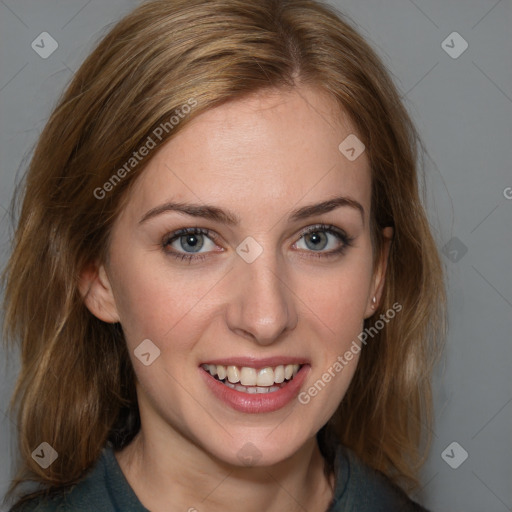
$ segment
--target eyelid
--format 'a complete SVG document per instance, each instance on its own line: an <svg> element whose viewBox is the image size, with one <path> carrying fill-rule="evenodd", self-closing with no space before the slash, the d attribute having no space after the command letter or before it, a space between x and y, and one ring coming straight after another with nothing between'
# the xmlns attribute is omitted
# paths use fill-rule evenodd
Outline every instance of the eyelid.
<svg viewBox="0 0 512 512"><path fill-rule="evenodd" d="M191 227L183 228L179 229L166 234L163 238L163 243L166 244L188 234L201 234L207 236L212 239L212 241L218 240L220 237L213 231L207 228L195 227Z"/></svg>
<svg viewBox="0 0 512 512"><path fill-rule="evenodd" d="M334 232L343 237L350 238L346 232L342 229L330 224L319 223L319 224L310 225L302 229L299 233L299 239L306 234L317 231L326 231L326 232L330 231Z"/></svg>

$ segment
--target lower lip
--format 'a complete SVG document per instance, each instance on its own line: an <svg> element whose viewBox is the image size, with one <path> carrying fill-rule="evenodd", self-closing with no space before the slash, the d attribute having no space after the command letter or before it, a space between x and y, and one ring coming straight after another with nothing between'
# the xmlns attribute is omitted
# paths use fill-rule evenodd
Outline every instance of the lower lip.
<svg viewBox="0 0 512 512"><path fill-rule="evenodd" d="M302 385L309 372L310 366L305 364L300 369L291 381L277 391L266 393L256 393L252 394L243 392L230 388L212 376L200 366L199 370L206 383L216 397L236 410L240 412L249 413L261 413L272 412L280 409L287 405L297 396Z"/></svg>

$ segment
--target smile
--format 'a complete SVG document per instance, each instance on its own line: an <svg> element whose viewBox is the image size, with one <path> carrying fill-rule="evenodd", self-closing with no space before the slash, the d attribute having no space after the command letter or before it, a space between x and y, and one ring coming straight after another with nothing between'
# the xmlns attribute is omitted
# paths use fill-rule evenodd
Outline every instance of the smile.
<svg viewBox="0 0 512 512"><path fill-rule="evenodd" d="M256 393L271 393L279 390L298 373L301 365L297 364L279 365L275 367L267 367L259 369L243 366L244 367L207 364L203 364L201 367L217 380L230 388L241 392L253 394Z"/></svg>
<svg viewBox="0 0 512 512"><path fill-rule="evenodd" d="M201 364L198 369L209 393L222 403L237 411L251 414L260 413L269 413L280 409L294 402L311 369L310 364L294 360L285 362L289 364L277 364L280 360L264 360L256 361L246 358L230 361L231 364L223 364L219 361Z"/></svg>

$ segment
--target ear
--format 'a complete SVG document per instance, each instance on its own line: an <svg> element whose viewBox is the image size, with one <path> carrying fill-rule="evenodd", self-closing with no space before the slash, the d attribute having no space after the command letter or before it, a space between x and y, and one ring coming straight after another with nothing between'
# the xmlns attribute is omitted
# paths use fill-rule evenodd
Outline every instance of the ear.
<svg viewBox="0 0 512 512"><path fill-rule="evenodd" d="M83 269L80 275L79 286L79 290L86 306L93 315L107 323L115 323L120 321L111 285L104 264L94 263Z"/></svg>
<svg viewBox="0 0 512 512"><path fill-rule="evenodd" d="M387 227L382 230L382 237L381 252L374 271L373 281L371 286L364 318L368 318L373 315L378 308L381 298L384 285L387 265L389 254L393 233L393 227ZM375 296L375 303L371 302Z"/></svg>

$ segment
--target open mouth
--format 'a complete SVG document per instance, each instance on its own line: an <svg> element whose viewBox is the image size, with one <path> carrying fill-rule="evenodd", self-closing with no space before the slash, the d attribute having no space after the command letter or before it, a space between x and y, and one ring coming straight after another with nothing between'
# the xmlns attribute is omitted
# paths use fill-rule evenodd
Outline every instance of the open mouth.
<svg viewBox="0 0 512 512"><path fill-rule="evenodd" d="M272 393L283 388L291 381L304 365L296 364L280 365L273 367L268 367L257 369L249 367L229 366L209 364L203 364L200 366L215 379L230 388L242 392L252 394L257 394Z"/></svg>

